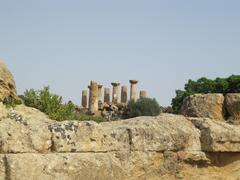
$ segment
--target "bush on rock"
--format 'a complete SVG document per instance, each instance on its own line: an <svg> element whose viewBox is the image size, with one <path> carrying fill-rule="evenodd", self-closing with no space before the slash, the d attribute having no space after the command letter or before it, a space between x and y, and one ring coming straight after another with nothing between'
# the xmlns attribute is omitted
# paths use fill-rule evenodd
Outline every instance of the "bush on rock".
<svg viewBox="0 0 240 180"><path fill-rule="evenodd" d="M126 116L128 116L125 118L131 118L141 116L156 116L160 114L160 107L156 99L146 98L141 98L136 101L136 102L132 100L128 102L127 111L128 111Z"/></svg>

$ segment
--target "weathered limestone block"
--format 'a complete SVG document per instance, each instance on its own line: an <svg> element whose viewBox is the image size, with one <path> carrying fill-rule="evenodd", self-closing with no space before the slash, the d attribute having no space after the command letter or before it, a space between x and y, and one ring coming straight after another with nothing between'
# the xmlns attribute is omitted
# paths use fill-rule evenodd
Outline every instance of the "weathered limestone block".
<svg viewBox="0 0 240 180"><path fill-rule="evenodd" d="M131 85L130 95L130 99L134 101L138 100L137 99L136 84L139 82L136 80L131 80L129 81Z"/></svg>
<svg viewBox="0 0 240 180"><path fill-rule="evenodd" d="M155 151L159 152L170 151L178 151L182 150L193 151L201 151L201 145L199 140L200 134L198 130L194 127L192 123L188 121L185 117L168 114L162 114L159 116L154 118L152 117L140 117L127 120L118 121L114 121L110 123L106 122L107 123L101 123L102 126L116 129L117 132L122 129L126 129L128 135L130 139L130 145L131 150L136 151ZM116 134L121 134L121 131L120 132Z"/></svg>
<svg viewBox="0 0 240 180"><path fill-rule="evenodd" d="M2 160L5 155L0 155L0 173L3 172L0 177L1 180L9 179L14 180L53 180L57 179L66 180L82 180L80 179L89 180L95 179L104 180L110 180L114 179L119 180L133 180L137 179L142 180L156 180L161 179L165 180L180 179L198 179L203 180L207 179L232 180L239 179L240 161L239 155L234 155L232 154L224 160L218 155L218 161L224 164L216 164L214 163L208 166L198 166L194 164L190 164L186 163L182 156L181 152L175 152L167 151L163 153L159 152L134 152L130 153L122 151L124 152L93 153L89 152L85 153L71 153L35 154L28 153L26 154L10 154L6 155L4 166Z"/></svg>
<svg viewBox="0 0 240 180"><path fill-rule="evenodd" d="M121 93L121 103L123 104L127 104L128 99L127 92L127 86L122 86Z"/></svg>
<svg viewBox="0 0 240 180"><path fill-rule="evenodd" d="M112 82L114 83L111 83L113 87L113 89L112 100L113 104L118 104L118 92L119 94L118 90L120 83Z"/></svg>
<svg viewBox="0 0 240 180"><path fill-rule="evenodd" d="M0 64L0 102L2 102L6 97L10 96L15 99L18 100L20 99L17 96L16 87L14 79L11 73L7 68L1 61Z"/></svg>
<svg viewBox="0 0 240 180"><path fill-rule="evenodd" d="M111 154L101 153L97 154L91 153L79 153L47 154L31 154L11 154L7 155L7 158L9 170L9 179L14 180L54 180L58 179L65 180L82 180L80 179L88 180L97 179L102 180L121 179L125 175L120 164L118 159Z"/></svg>
<svg viewBox="0 0 240 180"><path fill-rule="evenodd" d="M216 162L219 162L217 163L213 163L209 165L202 168L193 167L192 165L188 164L183 164L181 169L180 171L181 177L180 175L179 179L194 180L236 180L240 178L240 173L239 175L240 169L240 161L239 154L236 154L232 153L225 157L225 153L222 154L216 153ZM220 156L224 155L223 156L223 157Z"/></svg>
<svg viewBox="0 0 240 180"><path fill-rule="evenodd" d="M122 152L94 153L88 152L86 153L74 153L34 154L10 154L6 155L6 164L8 168L7 175L8 179L17 180L19 179L24 180L53 180L57 179L66 180L82 180L80 179L89 180L95 179L104 180L110 180L114 179L118 180L153 179L175 179L176 174L181 170L180 162L179 164L177 154L169 152L168 153L148 152L132 152L134 153Z"/></svg>
<svg viewBox="0 0 240 180"><path fill-rule="evenodd" d="M162 115L155 119L150 117L136 118L129 120L103 123L99 124L92 122L67 122L55 123L49 126L49 128L53 135L52 141L54 145L53 149L57 152L100 152L125 150L134 151L156 151L160 152L167 151L176 151L180 150L197 151L201 150L199 139L200 135L193 125L182 116ZM174 126L179 121L181 121L181 126ZM144 122L148 121L148 125Z"/></svg>
<svg viewBox="0 0 240 180"><path fill-rule="evenodd" d="M5 153L14 152L12 153L56 152L96 152L119 151L123 150L130 151L157 151L157 152L186 150L189 151L200 151L199 133L195 127L185 118L183 116L167 115L163 114L158 117L141 117L128 120L101 123L72 121L58 122L50 120L43 114L32 108L27 108L24 106L17 106L16 110L9 114L9 117L1 120L0 123L0 152ZM181 122L180 126L178 122Z"/></svg>
<svg viewBox="0 0 240 180"><path fill-rule="evenodd" d="M240 93L230 93L225 96L225 107L230 115L231 117L229 118L233 121L232 122L239 124L240 122Z"/></svg>
<svg viewBox="0 0 240 180"><path fill-rule="evenodd" d="M221 121L214 121L210 119L202 118L186 118L180 115L162 114L157 117L140 117L127 120L100 123L71 121L58 122L50 120L42 113L37 110L20 105L15 108L14 113L7 109L9 118L2 117L0 124L0 168L0 179L11 179L15 180L22 179L34 180L43 179L49 180L58 179L68 180L75 179L133 179L190 179L197 178L210 179L214 178L225 179L235 179L239 177L240 157L236 156L240 151L239 145L240 139L240 126L231 125ZM230 155L227 160L219 159L221 154L216 155L221 164L215 164L214 158L212 154L208 154L209 159L207 159L203 150L210 153L235 153ZM197 168L198 164L202 168Z"/></svg>
<svg viewBox="0 0 240 180"><path fill-rule="evenodd" d="M0 180L6 180L7 179L6 176L6 167L5 169L6 165L6 158L4 154L0 154Z"/></svg>
<svg viewBox="0 0 240 180"><path fill-rule="evenodd" d="M98 146L108 148L109 144L112 144L111 150L115 150L128 149L128 148L132 151L156 151L160 152L167 151L176 151L180 150L195 151L200 151L201 149L199 138L200 136L199 132L195 129L193 125L183 117L181 116L162 115L155 119L149 117L139 118L135 118L131 120L117 121L109 123L102 123L99 127L95 127L95 131L90 133L92 135L96 133L95 137L88 136L87 132L82 129L79 130L85 134L85 139L95 139L95 145L91 147L96 150ZM108 136L102 139L101 137L105 137L98 133L101 132ZM181 125L173 126L179 121L181 121ZM98 144L98 142L105 142L105 144ZM91 145L88 140L85 143ZM83 143L79 141L79 147ZM148 125L144 122L148 121ZM54 144L58 144L55 141ZM77 138L78 140L81 135ZM101 149L104 150L104 148Z"/></svg>
<svg viewBox="0 0 240 180"><path fill-rule="evenodd" d="M87 95L87 93L88 95L87 90L83 90L82 93L82 106L83 108L87 108L87 102L88 100Z"/></svg>
<svg viewBox="0 0 240 180"><path fill-rule="evenodd" d="M196 94L185 98L185 99L181 108L181 114L190 117L203 117L210 118L216 120L223 120L224 118L224 96L221 94Z"/></svg>
<svg viewBox="0 0 240 180"><path fill-rule="evenodd" d="M104 88L104 101L106 104L110 104L110 88Z"/></svg>
<svg viewBox="0 0 240 180"><path fill-rule="evenodd" d="M47 152L51 151L52 142L51 139L51 134L48 129L48 124L53 122L47 118L44 114L32 108L29 108L21 105L17 106L15 110L8 110L8 117L1 120L0 123L0 153L13 153L36 152Z"/></svg>
<svg viewBox="0 0 240 180"><path fill-rule="evenodd" d="M49 129L53 135L52 140L54 145L53 148L55 152L101 152L125 150L129 150L129 137L126 129L120 128L121 129L110 127L112 128L105 127L100 124L93 122L80 122L74 121L70 122L66 121L64 122L57 122L53 124L49 125Z"/></svg>
<svg viewBox="0 0 240 180"><path fill-rule="evenodd" d="M240 152L240 126L229 124L223 121L213 121L212 119L204 118L190 118L192 122L201 132L201 143L202 151L211 152Z"/></svg>

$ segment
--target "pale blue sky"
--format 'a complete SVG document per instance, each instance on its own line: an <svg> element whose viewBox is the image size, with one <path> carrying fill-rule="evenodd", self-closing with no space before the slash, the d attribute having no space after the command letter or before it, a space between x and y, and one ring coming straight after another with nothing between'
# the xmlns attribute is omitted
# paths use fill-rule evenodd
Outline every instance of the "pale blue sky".
<svg viewBox="0 0 240 180"><path fill-rule="evenodd" d="M90 80L95 80L109 87L111 82L116 80L123 84L128 84L128 79L136 79L140 81L138 88L147 90L151 97L156 97L160 104L169 105L176 89L183 88L184 83L190 78L195 79L202 76L213 78L218 76L225 77L234 74L240 74L240 0L164 0L123 0L119 1L107 0L88 0L84 1L78 0L0 0L0 58L8 65L15 77L19 94L30 88L39 88L49 84L53 92L63 95L65 100L72 100L76 103L80 104L81 90L86 88Z"/></svg>

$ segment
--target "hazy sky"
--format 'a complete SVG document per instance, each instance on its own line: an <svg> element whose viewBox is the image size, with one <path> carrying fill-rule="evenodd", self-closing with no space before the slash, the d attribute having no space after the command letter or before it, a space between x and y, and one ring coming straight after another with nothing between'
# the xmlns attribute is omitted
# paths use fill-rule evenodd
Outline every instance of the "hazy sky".
<svg viewBox="0 0 240 180"><path fill-rule="evenodd" d="M240 74L240 0L234 0L143 0L107 0L37 0L0 0L0 57L7 65L15 76L19 95L26 89L33 88L37 89L49 84L53 92L64 96L65 100L72 100L76 103L80 104L81 90L86 88L90 80L95 80L107 86L113 81L118 81L123 84L129 84L128 79L136 79L140 81L137 89L146 89L151 97L156 97L160 104L169 105L176 89L183 88L184 84L189 78L196 79L202 76L213 78L218 76L225 77L234 74Z"/></svg>

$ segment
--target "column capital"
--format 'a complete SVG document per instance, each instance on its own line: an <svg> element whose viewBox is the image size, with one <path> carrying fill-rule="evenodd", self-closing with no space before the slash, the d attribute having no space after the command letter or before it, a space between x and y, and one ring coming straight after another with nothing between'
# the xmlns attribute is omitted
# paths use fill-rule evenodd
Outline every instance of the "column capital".
<svg viewBox="0 0 240 180"><path fill-rule="evenodd" d="M112 82L111 85L114 86L119 86L121 84L117 82Z"/></svg>
<svg viewBox="0 0 240 180"><path fill-rule="evenodd" d="M128 81L132 84L137 84L138 82L138 80L130 80Z"/></svg>

